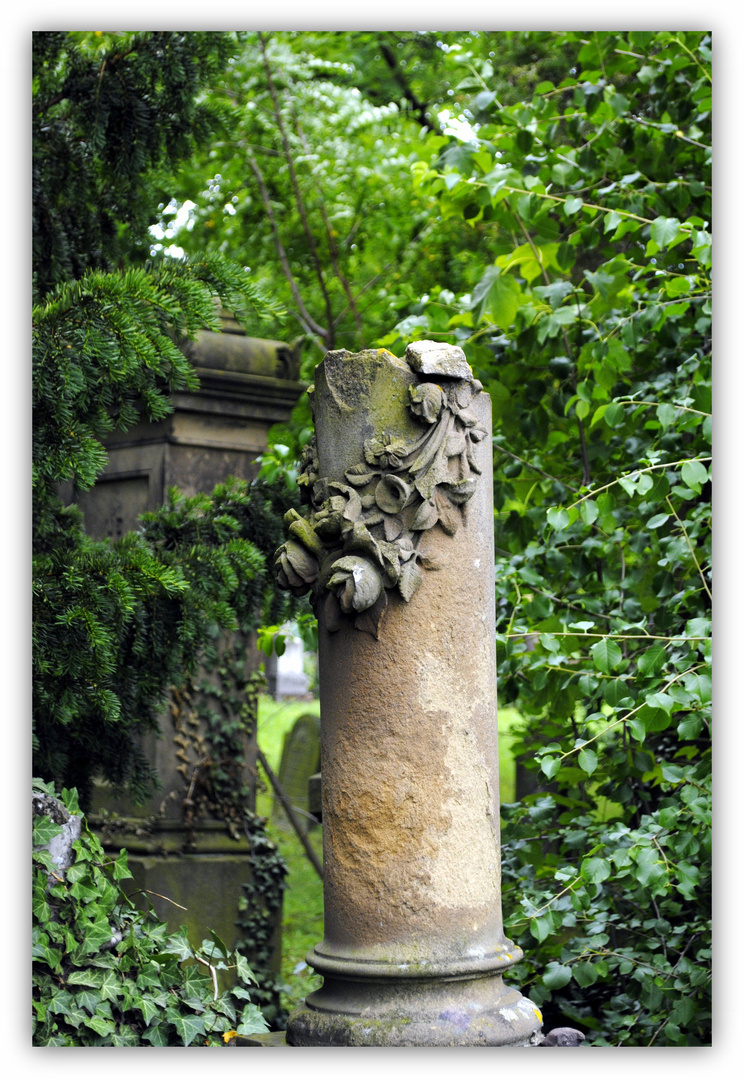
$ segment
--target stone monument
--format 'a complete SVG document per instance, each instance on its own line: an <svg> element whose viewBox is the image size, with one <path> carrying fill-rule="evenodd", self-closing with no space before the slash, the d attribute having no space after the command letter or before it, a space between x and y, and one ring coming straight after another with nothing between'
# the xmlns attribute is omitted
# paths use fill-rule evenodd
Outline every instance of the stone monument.
<svg viewBox="0 0 744 1080"><path fill-rule="evenodd" d="M271 425L287 421L306 384L299 381L300 345L249 337L229 312L221 312L221 333L206 331L182 346L200 379L198 390L172 392L173 411L160 422L143 422L126 431L113 431L104 442L109 460L92 490L76 493L69 484L60 491L62 497L81 506L89 535L115 539L138 526L140 513L161 508L172 485L186 495L208 492L230 475L249 481L256 476ZM176 693L162 719L163 738L150 733L142 738L142 749L157 771L164 789L143 806L134 806L127 798L116 798L107 784L96 783L89 819L98 830L107 851L127 847L135 885L148 892L157 913L173 931L185 923L196 940L211 928L232 948L240 936L237 924L244 883L250 876L251 843L245 835L227 831L224 820L190 819L191 792L209 751L196 710L196 698ZM250 789L245 809L255 810L256 739L245 737L244 746L245 776ZM236 683L244 687L260 663L257 650L243 655ZM230 722L235 721L223 693L207 698L210 709L223 711ZM282 910L276 914L276 963L278 967ZM208 677L216 690L224 690L217 676Z"/></svg>
<svg viewBox="0 0 744 1080"><path fill-rule="evenodd" d="M289 1018L286 1041L291 1045L528 1045L536 1043L542 1019L535 1005L501 980L522 952L504 936L501 911L492 493L491 406L460 348L418 341L400 359L385 350L329 352L317 370L312 394L317 440L307 448L301 482L307 508L305 517L290 509L285 518L289 538L276 555L276 579L297 596L309 591L319 622L325 925L323 940L311 950L307 961L325 981Z"/></svg>

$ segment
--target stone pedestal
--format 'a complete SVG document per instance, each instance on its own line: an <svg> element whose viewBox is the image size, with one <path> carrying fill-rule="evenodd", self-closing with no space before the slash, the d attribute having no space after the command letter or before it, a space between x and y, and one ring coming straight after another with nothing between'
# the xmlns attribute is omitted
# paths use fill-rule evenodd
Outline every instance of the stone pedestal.
<svg viewBox="0 0 744 1080"><path fill-rule="evenodd" d="M304 478L311 509L305 521L288 514L289 539L276 560L279 580L297 593L310 586L318 615L322 746L325 926L323 939L307 958L325 982L290 1018L286 1038L291 1045L527 1045L542 1023L535 1005L502 982L502 973L521 958L520 950L504 937L501 911L490 400L472 376L461 351L420 343L401 361L385 351L328 354L315 375L317 455L309 454Z"/></svg>
<svg viewBox="0 0 744 1080"><path fill-rule="evenodd" d="M258 456L266 451L268 431L275 423L286 422L306 385L299 382L299 346L294 349L284 343L248 337L229 316L223 315L223 333L204 332L183 347L201 380L198 391L172 393L173 411L159 423L144 422L128 430L112 432L105 440L108 461L94 488L87 492L74 492L70 484L60 494L69 501L75 500L84 513L86 530L92 536L116 538L137 527L139 515L163 506L169 487L176 486L186 497L209 491L230 476L250 480L258 473Z"/></svg>

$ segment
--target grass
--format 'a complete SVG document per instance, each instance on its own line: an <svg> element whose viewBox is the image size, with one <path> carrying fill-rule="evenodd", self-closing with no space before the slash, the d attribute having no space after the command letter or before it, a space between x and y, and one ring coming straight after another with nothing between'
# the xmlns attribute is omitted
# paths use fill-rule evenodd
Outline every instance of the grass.
<svg viewBox="0 0 744 1080"><path fill-rule="evenodd" d="M305 964L306 953L323 937L323 894L322 883L309 861L295 833L279 827L271 821L273 799L269 783L262 777L264 790L257 793L257 812L268 820L267 833L277 844L288 866L287 888L284 895L281 974L289 989L284 996L284 1005L290 1010L321 984L321 979ZM274 702L270 697L262 696L259 702L258 723L258 742L273 771L278 773L285 736L299 716L309 712L320 715L319 700ZM515 736L513 732L520 717L514 709L504 708L499 710L499 748L500 794L502 803L513 802L515 797L515 765L511 749ZM322 828L310 830L310 841L322 861Z"/></svg>

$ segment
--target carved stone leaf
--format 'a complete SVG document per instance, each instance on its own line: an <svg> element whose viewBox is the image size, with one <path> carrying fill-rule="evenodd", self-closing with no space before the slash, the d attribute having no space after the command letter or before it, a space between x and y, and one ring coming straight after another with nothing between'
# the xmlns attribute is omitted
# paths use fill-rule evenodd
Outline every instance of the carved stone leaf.
<svg viewBox="0 0 744 1080"><path fill-rule="evenodd" d="M318 579L319 565L317 558L302 544L290 538L285 544L286 560L283 564L286 572L290 567L299 576L301 580L310 583ZM291 584L296 584L293 580Z"/></svg>
<svg viewBox="0 0 744 1080"><path fill-rule="evenodd" d="M423 574L421 568L419 567L416 559L410 559L403 566L398 584L399 591L406 602L409 602L420 586L423 579Z"/></svg>
<svg viewBox="0 0 744 1080"><path fill-rule="evenodd" d="M466 439L464 434L459 432L454 432L447 437L445 450L447 457L452 457L462 455L466 450Z"/></svg>
<svg viewBox="0 0 744 1080"><path fill-rule="evenodd" d="M403 562L414 556L416 553L411 540L409 536L402 536L395 545L399 555L400 561Z"/></svg>
<svg viewBox="0 0 744 1080"><path fill-rule="evenodd" d="M336 597L332 592L327 592L322 602L322 607L323 613L322 618L323 624L329 633L336 633L344 624L344 618L338 601Z"/></svg>
<svg viewBox="0 0 744 1080"><path fill-rule="evenodd" d="M347 470L345 474L347 480L355 487L363 487L378 476L378 472L368 470L364 463L360 463Z"/></svg>
<svg viewBox="0 0 744 1080"><path fill-rule="evenodd" d="M397 539L401 534L403 530L403 521L399 515L393 516L384 516L384 533L386 541L391 542Z"/></svg>
<svg viewBox="0 0 744 1080"><path fill-rule="evenodd" d="M362 505L360 497L356 492L352 492L343 514L344 519L351 522L357 522L361 516L362 512Z"/></svg>
<svg viewBox="0 0 744 1080"><path fill-rule="evenodd" d="M385 580L386 587L391 587L395 585L398 580L400 573L400 564L399 549L395 544L384 541L379 541L379 548Z"/></svg>
<svg viewBox="0 0 744 1080"><path fill-rule="evenodd" d="M409 466L410 473L418 478L428 471L435 459L450 428L453 418L451 413L447 412L442 417L439 423L431 430L431 434L423 440L418 453Z"/></svg>
<svg viewBox="0 0 744 1080"><path fill-rule="evenodd" d="M388 604L387 592L383 589L377 600L373 606L357 615L354 621L355 628L359 630L371 634L377 641L379 638L379 632L380 626L386 612Z"/></svg>
<svg viewBox="0 0 744 1080"><path fill-rule="evenodd" d="M482 473L482 469L478 464L475 459L470 440L468 440L467 451L466 455L471 471L479 475Z"/></svg>
<svg viewBox="0 0 744 1080"><path fill-rule="evenodd" d="M478 418L475 412L469 409L461 409L458 414L459 420L468 428L475 428L478 423Z"/></svg>
<svg viewBox="0 0 744 1080"><path fill-rule="evenodd" d="M437 491L435 494L435 501L438 514L438 522L444 531L450 536L454 536L461 523L461 517L459 512L441 492Z"/></svg>
<svg viewBox="0 0 744 1080"><path fill-rule="evenodd" d="M476 488L476 480L472 477L468 477L458 481L451 481L442 486L451 502L457 505L462 505L470 499L474 493Z"/></svg>
<svg viewBox="0 0 744 1080"><path fill-rule="evenodd" d="M429 529L436 525L439 518L439 514L434 499L430 499L423 502L416 513L410 527L412 531L424 531Z"/></svg>
<svg viewBox="0 0 744 1080"><path fill-rule="evenodd" d="M443 568L446 563L446 559L439 559L424 555L419 555L420 564L425 570L437 571Z"/></svg>
<svg viewBox="0 0 744 1080"><path fill-rule="evenodd" d="M374 511L365 513L362 518L362 523L367 527L371 527L379 524L387 520L384 514L378 510L372 510Z"/></svg>

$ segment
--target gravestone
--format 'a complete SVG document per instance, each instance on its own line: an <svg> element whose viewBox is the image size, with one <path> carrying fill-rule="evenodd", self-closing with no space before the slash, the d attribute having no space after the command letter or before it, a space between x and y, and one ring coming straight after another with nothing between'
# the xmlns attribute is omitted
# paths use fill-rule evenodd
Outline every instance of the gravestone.
<svg viewBox="0 0 744 1080"><path fill-rule="evenodd" d="M342 350L326 353L312 391L317 439L306 450L300 482L307 509L304 517L292 510L285 516L288 538L275 557L277 581L297 596L309 592L319 623L325 933L307 960L324 981L289 1018L286 1041L292 1045L534 1045L543 1019L533 1003L503 982L503 975L523 954L504 934L501 911L491 427L491 404L459 348L420 341L401 359L382 349L353 354Z"/></svg>
<svg viewBox="0 0 744 1080"><path fill-rule="evenodd" d="M315 823L310 811L308 790L310 777L317 773L320 767L320 719L314 714L308 713L299 717L285 736L278 776L280 784L307 830ZM291 827L286 815L278 801L275 801L272 817L275 823L286 830Z"/></svg>
<svg viewBox="0 0 744 1080"><path fill-rule="evenodd" d="M280 657L274 653L264 661L269 694L277 701L294 697L302 697L307 694L310 680L304 669L305 652L302 639L294 634L288 633L285 639L285 650Z"/></svg>

